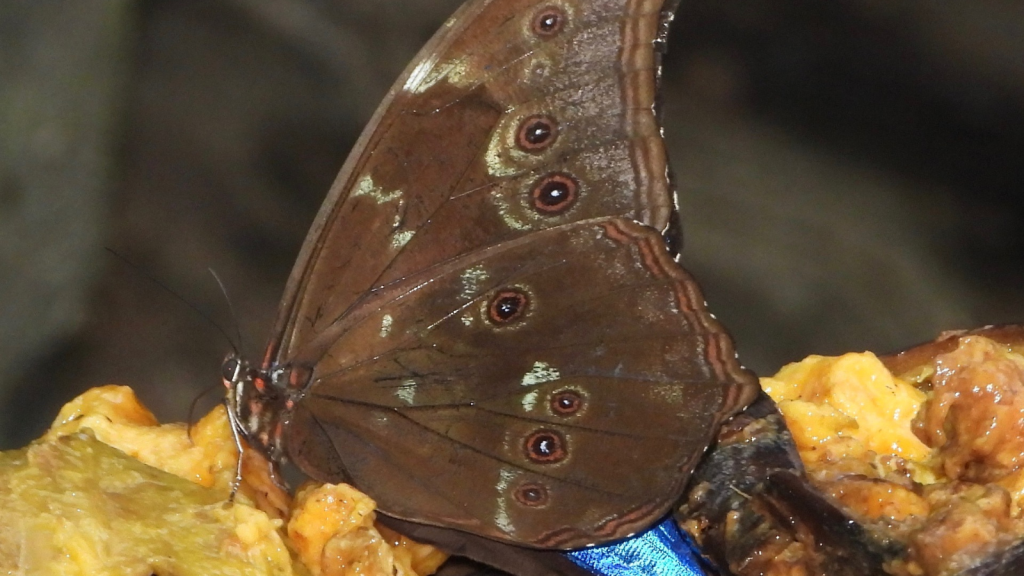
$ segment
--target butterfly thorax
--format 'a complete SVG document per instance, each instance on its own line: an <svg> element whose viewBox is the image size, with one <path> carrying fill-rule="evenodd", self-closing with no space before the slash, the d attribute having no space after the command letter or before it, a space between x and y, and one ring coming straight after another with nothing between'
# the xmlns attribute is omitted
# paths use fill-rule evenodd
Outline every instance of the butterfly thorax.
<svg viewBox="0 0 1024 576"><path fill-rule="evenodd" d="M286 455L283 439L283 431L289 418L290 409L295 404L287 390L275 385L269 371L254 369L244 360L233 354L227 358L222 366L222 378L227 391L225 402L231 423L237 433L243 437L250 446L258 450L273 463L282 463Z"/></svg>

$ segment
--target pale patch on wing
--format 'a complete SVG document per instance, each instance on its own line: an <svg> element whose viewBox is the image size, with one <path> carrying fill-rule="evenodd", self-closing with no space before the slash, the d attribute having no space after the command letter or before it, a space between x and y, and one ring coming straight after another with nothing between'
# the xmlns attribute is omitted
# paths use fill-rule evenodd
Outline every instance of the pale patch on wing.
<svg viewBox="0 0 1024 576"><path fill-rule="evenodd" d="M541 82L547 77L552 69L555 65L552 59L540 51L531 53L531 57L522 59L518 62L520 79L524 84L531 85Z"/></svg>
<svg viewBox="0 0 1024 576"><path fill-rule="evenodd" d="M685 389L677 385L655 384L646 386L643 394L652 400L662 404L677 405L683 405L686 403L685 394Z"/></svg>
<svg viewBox="0 0 1024 576"><path fill-rule="evenodd" d="M523 377L521 383L524 386L532 386L560 379L560 372L549 364L541 361L537 361L530 370Z"/></svg>
<svg viewBox="0 0 1024 576"><path fill-rule="evenodd" d="M393 321L393 317L389 314L384 314L382 319L381 326L380 334L381 338L385 338L389 335Z"/></svg>
<svg viewBox="0 0 1024 576"><path fill-rule="evenodd" d="M404 193L401 189L390 191L385 191L373 181L372 176L367 175L358 182L352 194L353 198L362 196L370 198L379 205L395 202L399 203L394 208L393 230L391 234L391 245L394 250L401 250L415 235L415 230L402 230L401 226L404 216Z"/></svg>
<svg viewBox="0 0 1024 576"><path fill-rule="evenodd" d="M399 249L406 245L412 238L415 234L415 231L411 230L401 230L403 231L398 231L392 234L391 246L395 249Z"/></svg>
<svg viewBox="0 0 1024 576"><path fill-rule="evenodd" d="M528 412L532 412L535 408L538 396L538 391L534 390L524 395L522 400L522 404L524 411Z"/></svg>
<svg viewBox="0 0 1024 576"><path fill-rule="evenodd" d="M499 479L495 487L498 496L497 501L497 507L494 520L497 526L507 533L512 533L513 529L512 523L508 513L507 495L509 486L514 477L514 472L504 468L499 471Z"/></svg>
<svg viewBox="0 0 1024 576"><path fill-rule="evenodd" d="M463 58L458 58L453 60L438 62L431 60L424 60L417 65L403 87L405 91L415 94L422 94L445 78L452 86L461 87L465 84L468 77L467 70L467 61Z"/></svg>
<svg viewBox="0 0 1024 576"><path fill-rule="evenodd" d="M430 85L425 84L425 80L436 65L436 61L432 59L426 59L418 63L408 78L403 88L406 92L419 93L430 87Z"/></svg>
<svg viewBox="0 0 1024 576"><path fill-rule="evenodd" d="M516 216L500 190L494 190L491 195L502 219L509 228L516 230L526 230L530 229L530 223Z"/></svg>
<svg viewBox="0 0 1024 576"><path fill-rule="evenodd" d="M473 320L474 320L472 316L468 314L464 314L461 318L462 322L465 326L470 326L473 324Z"/></svg>
<svg viewBox="0 0 1024 576"><path fill-rule="evenodd" d="M476 297L479 293L481 284L488 279L489 275L483 265L477 265L463 271L460 277L462 285L461 298L468 301Z"/></svg>
<svg viewBox="0 0 1024 576"><path fill-rule="evenodd" d="M515 144L516 129L523 115L512 116L507 114L501 121L499 125L493 132L484 157L490 175L499 178L512 176L524 169L523 164L536 159L518 149Z"/></svg>
<svg viewBox="0 0 1024 576"><path fill-rule="evenodd" d="M401 190L395 190L390 192L386 192L380 187L374 183L372 176L368 175L359 181L351 195L354 197L365 196L372 198L379 204L390 202L397 200L401 201L404 194Z"/></svg>
<svg viewBox="0 0 1024 576"><path fill-rule="evenodd" d="M396 396L408 405L413 405L415 399L416 389L416 381L412 379L402 380L401 386L396 389Z"/></svg>

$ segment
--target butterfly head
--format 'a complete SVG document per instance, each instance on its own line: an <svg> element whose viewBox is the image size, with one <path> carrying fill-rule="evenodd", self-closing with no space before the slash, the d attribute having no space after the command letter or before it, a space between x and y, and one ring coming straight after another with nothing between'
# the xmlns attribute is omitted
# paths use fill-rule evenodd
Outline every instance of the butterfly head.
<svg viewBox="0 0 1024 576"><path fill-rule="evenodd" d="M222 377L226 392L225 404L228 411L230 420L235 432L243 437L249 445L257 449L273 462L282 462L284 458L283 431L289 402L285 395L278 387L268 384L268 380L262 372L253 368L243 359L232 353L227 357L222 365Z"/></svg>

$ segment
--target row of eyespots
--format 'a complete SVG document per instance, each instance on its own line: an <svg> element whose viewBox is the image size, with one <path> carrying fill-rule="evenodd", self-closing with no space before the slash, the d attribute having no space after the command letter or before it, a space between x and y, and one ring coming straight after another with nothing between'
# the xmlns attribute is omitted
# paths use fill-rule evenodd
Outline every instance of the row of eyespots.
<svg viewBox="0 0 1024 576"><path fill-rule="evenodd" d="M513 288L499 289L492 298L488 308L488 317L493 324L508 324L517 320L525 314L529 305L529 299L523 291ZM582 399L578 393L572 390L563 390L552 397L551 404L552 410L558 415L572 415L580 410L582 403Z"/></svg>
<svg viewBox="0 0 1024 576"><path fill-rule="evenodd" d="M541 464L551 464L563 461L568 455L565 438L559 431L543 428L535 431L526 438L523 445L525 455L531 461ZM579 412L583 405L583 401L579 393L573 390L562 390L553 395L550 402L550 406L554 414L565 417L571 416Z"/></svg>
<svg viewBox="0 0 1024 576"><path fill-rule="evenodd" d="M556 172L538 179L532 187L531 196L535 209L546 214L558 214L568 209L576 201L579 183L572 175L562 172ZM517 132L516 141L518 147L525 152L535 153L548 149L557 139L559 134L558 123L553 117L546 115L534 115L523 120ZM526 438L523 446L526 457L537 463L556 463L562 461L567 455L564 437L558 431L543 429L536 431ZM490 319L497 324L512 322L524 314L530 301L524 293L514 290L501 290L494 297L489 308ZM564 11L556 7L545 7L539 11L532 21L531 28L534 34L543 39L554 37L562 31L566 22ZM541 507L548 503L548 489L542 484L535 482L526 482L517 487L513 495L517 502L527 507ZM571 415L578 411L582 403L580 396L572 391L563 391L555 394L551 401L552 410L558 415Z"/></svg>
<svg viewBox="0 0 1024 576"><path fill-rule="evenodd" d="M563 461L568 455L568 451L565 438L560 432L549 429L539 429L532 433L524 440L523 447L526 458L537 464L553 464ZM513 495L517 502L524 506L531 507L542 507L548 503L548 489L543 483L529 481L522 484L515 490ZM552 410L557 414L565 416L574 414L581 408L582 400L577 392L570 390L565 390L555 394L552 398L551 403Z"/></svg>
<svg viewBox="0 0 1024 576"><path fill-rule="evenodd" d="M529 305L529 298L522 290L511 288L507 288L496 291L487 309L489 320L498 325L509 324L523 317ZM524 445L526 455L531 460L538 463L554 463L563 460L566 454L564 438L558 432L550 430L539 430L528 437ZM563 390L553 395L550 404L553 413L562 416L570 416L579 412L583 402L579 393L572 390Z"/></svg>
<svg viewBox="0 0 1024 576"><path fill-rule="evenodd" d="M533 207L539 212L546 215L557 215L566 211L574 204L578 197L579 183L575 177L565 172L555 172L546 175L535 181L531 187L531 199ZM524 152L534 154L549 149L559 138L559 123L553 116L545 114L530 115L520 122L515 139L517 147ZM560 8L555 6L545 6L538 11L531 21L531 30L538 38L545 40L555 37L564 30L567 23L566 13Z"/></svg>
<svg viewBox="0 0 1024 576"><path fill-rule="evenodd" d="M573 205L578 197L579 181L568 172L556 171L543 176L534 182L531 188L531 199L533 207L542 214L553 215L563 213ZM525 152L535 153L550 147L558 137L559 131L557 121L549 115L532 115L522 121L516 135L517 146Z"/></svg>
<svg viewBox="0 0 1024 576"><path fill-rule="evenodd" d="M546 429L539 429L526 438L523 445L524 451L528 459L538 464L550 464L562 461L567 456L564 437L557 431ZM532 507L542 507L548 503L548 489L543 483L528 481L516 488L513 494L516 501L523 506Z"/></svg>

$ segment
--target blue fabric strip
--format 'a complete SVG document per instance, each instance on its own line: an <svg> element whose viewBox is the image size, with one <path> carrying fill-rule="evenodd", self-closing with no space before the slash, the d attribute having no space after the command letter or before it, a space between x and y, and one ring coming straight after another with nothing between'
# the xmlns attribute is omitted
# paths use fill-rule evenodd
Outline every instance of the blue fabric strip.
<svg viewBox="0 0 1024 576"><path fill-rule="evenodd" d="M565 553L573 562L600 576L704 576L696 557L674 520L670 517L646 532L637 535L627 540L611 545L589 548Z"/></svg>

